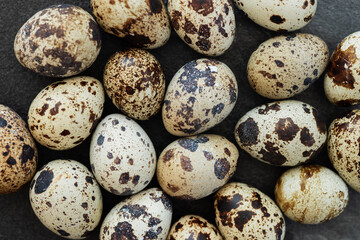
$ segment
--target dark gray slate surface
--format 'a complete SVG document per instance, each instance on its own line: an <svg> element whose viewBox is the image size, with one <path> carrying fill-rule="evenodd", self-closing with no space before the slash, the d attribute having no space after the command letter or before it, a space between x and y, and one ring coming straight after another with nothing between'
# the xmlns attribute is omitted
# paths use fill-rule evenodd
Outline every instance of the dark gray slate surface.
<svg viewBox="0 0 360 240"><path fill-rule="evenodd" d="M59 0L52 1L44 0L18 0L10 1L0 0L0 103L9 106L25 118L32 99L36 96L39 91L54 80L39 76L32 72L23 68L17 61L13 53L13 41L16 33L23 23L36 12L50 5L64 3L69 3L80 6L90 12L89 1ZM235 41L229 50L217 59L227 64L233 71L237 77L239 88L239 98L234 110L228 118L208 132L223 135L234 143L233 130L237 121L241 116L254 107L271 101L256 94L249 85L246 78L246 65L249 57L260 43L278 34L261 28L251 21L241 12L236 10L237 31ZM299 31L317 35L324 39L332 52L340 41L349 34L360 30L360 0L319 0L318 11L309 25ZM0 196L0 239L61 239L45 228L36 217L31 208L28 197L29 183L18 192L8 195ZM318 225L301 225L286 218L286 239L312 240L321 239L359 239L360 231L360 194L350 189L350 200L348 206L342 214L334 220ZM253 185L274 199L273 192L276 180L286 168L269 166L253 159L241 150L236 173L231 180L244 182ZM173 31L170 41L162 48L149 51L156 56L162 65L168 83L177 70L186 63L192 60L203 57L187 47ZM294 98L308 103L317 108L329 126L332 119L350 109L333 107L325 97L322 85L322 77L307 90ZM213 203L213 196L193 202L174 200L174 209L173 222L185 214L198 214L214 222ZM52 160L60 158L78 160L88 166L90 137L84 143L72 150L60 152L52 151L38 145L39 153L39 167ZM107 59L115 52L127 46L125 42L102 31L103 48L98 59L93 66L84 73L102 80L103 68ZM140 123L151 138L156 148L158 154L171 142L177 138L167 133L162 124L160 113L151 120ZM103 191L104 201L104 217L116 203L123 199ZM325 148L314 162L325 166L331 167ZM118 112L107 97L103 116L113 113ZM98 239L98 230L96 230L89 239ZM150 186L158 186L155 179Z"/></svg>

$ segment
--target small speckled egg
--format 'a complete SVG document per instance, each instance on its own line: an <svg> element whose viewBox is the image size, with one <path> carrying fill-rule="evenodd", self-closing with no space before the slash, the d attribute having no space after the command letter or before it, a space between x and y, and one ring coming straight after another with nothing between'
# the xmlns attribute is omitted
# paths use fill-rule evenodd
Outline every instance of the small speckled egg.
<svg viewBox="0 0 360 240"><path fill-rule="evenodd" d="M187 136L201 133L213 127L225 119L230 113L234 107L237 99L238 89L236 78L230 68L223 63L216 60L206 59L198 59L188 63L178 70L169 84L165 97L162 112L162 117L165 128L170 133L177 136Z"/></svg>
<svg viewBox="0 0 360 240"><path fill-rule="evenodd" d="M104 220L100 230L100 240L127 239L165 239L169 231L172 217L172 206L171 201L159 188L152 188L139 193L117 204L108 214Z"/></svg>
<svg viewBox="0 0 360 240"><path fill-rule="evenodd" d="M100 122L93 135L90 147L90 161L92 170L96 178L102 187L116 195L129 195L139 192L147 186L151 180L155 172L156 164L156 153L153 145L150 139L144 130L133 120L121 114L111 114L106 117Z"/></svg>
<svg viewBox="0 0 360 240"><path fill-rule="evenodd" d="M157 113L161 107L165 92L165 77L161 68L160 64L155 57L146 50L136 49L131 49L114 54L108 61L105 67L104 74L104 85L106 92L116 107L130 117L140 120L147 120Z"/></svg>
<svg viewBox="0 0 360 240"><path fill-rule="evenodd" d="M241 10L252 20L259 25L263 27L271 30L280 32L293 31L300 29L307 25L315 14L317 6L317 0L282 0L278 1L270 0L234 0L237 7Z"/></svg>
<svg viewBox="0 0 360 240"><path fill-rule="evenodd" d="M325 93L329 101L335 105L340 106L348 106L355 105L360 103L360 31L352 34L343 39L341 43L337 47L331 56L330 63L324 78L324 87Z"/></svg>
<svg viewBox="0 0 360 240"><path fill-rule="evenodd" d="M101 41L100 30L96 22L90 14L80 7L65 4L48 7L38 12L27 21L20 29L15 37L14 48L15 54L18 60L23 66L32 70L42 75L53 77L66 77L78 74L91 66L96 59L100 51L101 45Z"/></svg>
<svg viewBox="0 0 360 240"><path fill-rule="evenodd" d="M102 203L102 197L100 188L90 171L82 164L73 160L54 160L42 167L36 174L31 183L30 190L30 203L36 215L43 224L51 231L65 238L74 239L82 239L87 237L95 228L99 224L101 217L103 204Z"/></svg>
<svg viewBox="0 0 360 240"><path fill-rule="evenodd" d="M242 117L238 122L235 128L235 138L240 147L247 152L253 157L265 163L280 166L294 166L313 159L322 148L326 141L327 134L326 129L326 124L320 120L319 115L317 110L308 104L299 101L291 100L285 100L262 105L251 110Z"/></svg>
<svg viewBox="0 0 360 240"><path fill-rule="evenodd" d="M247 239L280 240L284 239L286 230L285 220L279 208L271 198L257 189L246 184L234 182L226 185L217 192L214 205L215 209L216 223L221 233L225 239Z"/></svg>
<svg viewBox="0 0 360 240"><path fill-rule="evenodd" d="M22 118L14 111L10 108L1 104L0 105L0 153L1 151L0 160L0 194L6 194L17 191L25 184L31 180L35 173L37 165L37 149L35 143Z"/></svg>
<svg viewBox="0 0 360 240"><path fill-rule="evenodd" d="M169 195L180 199L193 200L205 197L216 191L228 181L235 171L239 154L236 146L224 137L216 135L199 135L196 136L178 139L167 146L162 152L159 157L157 168L157 179L162 189Z"/></svg>
<svg viewBox="0 0 360 240"><path fill-rule="evenodd" d="M123 0L119 1L111 0L91 0L92 11L98 23L106 32L122 38L125 38L135 46L150 49L158 48L164 45L168 40L170 38L171 30L169 19L164 5L162 0Z"/></svg>
<svg viewBox="0 0 360 240"><path fill-rule="evenodd" d="M104 92L102 85L97 79L85 76L75 77L53 83L43 89L36 97L31 104L28 114L28 124L32 135L40 144L54 150L66 150L74 147L82 143L92 132L101 116L105 99Z"/></svg>
<svg viewBox="0 0 360 240"><path fill-rule="evenodd" d="M233 8L231 0L222 1L216 0L194 0L190 1L176 0L168 0L168 10L172 25L176 32L182 40L194 50L202 54L210 56L218 56L224 53L231 45L234 39L236 24Z"/></svg>
<svg viewBox="0 0 360 240"><path fill-rule="evenodd" d="M289 98L305 90L314 82L318 79L325 69L329 58L329 52L326 43L320 38L311 34L303 33L299 33L286 36L277 36L262 43L252 54L248 62L247 70L247 74L250 85L258 94L271 99L282 99Z"/></svg>
<svg viewBox="0 0 360 240"><path fill-rule="evenodd" d="M205 219L199 216L193 215L186 215L181 218L176 222L172 226L168 235L167 240L182 240L187 239L208 240L221 240L223 239L218 231L215 226L210 223Z"/></svg>
<svg viewBox="0 0 360 240"><path fill-rule="evenodd" d="M280 176L276 184L275 191L275 199L279 206L286 216L295 221L305 224L316 224L325 222L338 216L345 208L348 202L348 188L342 179L336 174L328 168L318 165L308 165L306 166L301 166L288 170Z"/></svg>

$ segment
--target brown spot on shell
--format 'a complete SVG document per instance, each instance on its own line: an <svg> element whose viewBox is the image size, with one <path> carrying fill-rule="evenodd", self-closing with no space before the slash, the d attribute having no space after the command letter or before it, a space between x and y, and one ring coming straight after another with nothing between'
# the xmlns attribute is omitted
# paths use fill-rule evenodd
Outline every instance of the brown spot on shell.
<svg viewBox="0 0 360 240"><path fill-rule="evenodd" d="M34 35L35 35L35 37L43 39L51 36L55 34L56 38L61 38L65 36L65 32L63 28L63 26L56 27L50 24L46 23L38 25L37 26L37 30Z"/></svg>
<svg viewBox="0 0 360 240"><path fill-rule="evenodd" d="M153 14L161 13L162 9L163 9L162 0L146 0L146 2L150 8L150 9Z"/></svg>
<svg viewBox="0 0 360 240"><path fill-rule="evenodd" d="M122 173L120 176L119 181L120 184L127 184L130 179L129 172L124 172L126 173Z"/></svg>
<svg viewBox="0 0 360 240"><path fill-rule="evenodd" d="M283 18L279 15L273 15L270 17L270 21L276 24L281 24L285 22L286 20L287 19Z"/></svg>
<svg viewBox="0 0 360 240"><path fill-rule="evenodd" d="M279 60L275 60L276 65L279 67L284 67L284 63L283 62Z"/></svg>
<svg viewBox="0 0 360 240"><path fill-rule="evenodd" d="M310 4L313 5L315 4L315 0L310 0Z"/></svg>
<svg viewBox="0 0 360 240"><path fill-rule="evenodd" d="M216 177L221 180L224 179L229 172L231 167L230 164L226 158L220 158L222 159L217 159L214 165L214 172Z"/></svg>
<svg viewBox="0 0 360 240"><path fill-rule="evenodd" d="M279 240L283 239L282 238L283 232L284 223L284 219L282 218L280 218L280 222L278 223L274 226L274 230L276 235L276 239Z"/></svg>
<svg viewBox="0 0 360 240"><path fill-rule="evenodd" d="M312 113L315 119L316 123L318 129L321 134L325 134L326 132L326 123L320 119L319 114L318 116L318 112L317 110L313 108L312 111Z"/></svg>
<svg viewBox="0 0 360 240"><path fill-rule="evenodd" d="M174 156L174 149L171 149L169 150L164 154L163 159L164 163L170 161Z"/></svg>
<svg viewBox="0 0 360 240"><path fill-rule="evenodd" d="M248 118L246 121L240 124L237 130L237 133L241 143L245 146L250 146L256 144L257 144L258 140L259 130L257 123L255 122L253 118Z"/></svg>
<svg viewBox="0 0 360 240"><path fill-rule="evenodd" d="M251 211L245 210L246 211L241 211L237 212L237 216L234 218L235 226L240 232L242 232L245 225L250 221L252 217L256 215L256 213Z"/></svg>
<svg viewBox="0 0 360 240"><path fill-rule="evenodd" d="M52 182L54 175L52 171L50 170L44 170L42 171L41 171L35 182L35 186L34 190L35 194L40 194L46 191L49 186Z"/></svg>
<svg viewBox="0 0 360 240"><path fill-rule="evenodd" d="M50 110L50 114L53 116L57 114L59 112L59 108L62 103L61 102L57 102L54 107L55 108L51 108Z"/></svg>
<svg viewBox="0 0 360 240"><path fill-rule="evenodd" d="M205 51L209 51L211 47L211 42L209 40L201 38L202 39L200 39L195 43L197 47L198 46L200 50Z"/></svg>
<svg viewBox="0 0 360 240"><path fill-rule="evenodd" d="M180 158L180 161L182 169L187 172L191 172L193 171L193 167L192 167L190 158L186 156L182 155Z"/></svg>
<svg viewBox="0 0 360 240"><path fill-rule="evenodd" d="M181 19L182 15L182 13L176 10L172 12L171 19L172 26L173 26L175 30L179 30L180 29L179 20Z"/></svg>
<svg viewBox="0 0 360 240"><path fill-rule="evenodd" d="M300 183L301 191L305 191L306 187L306 183L309 178L310 178L315 174L320 172L321 167L317 165L307 165L309 166L305 166L301 167L300 178Z"/></svg>
<svg viewBox="0 0 360 240"><path fill-rule="evenodd" d="M279 147L275 147L274 144L274 143L268 141L268 142L265 143L265 149L263 148L258 152L262 155L261 159L271 164L279 166L284 164L287 160L285 156L282 155L279 151Z"/></svg>
<svg viewBox="0 0 360 240"><path fill-rule="evenodd" d="M223 226L227 226L231 227L233 226L232 221L232 215L231 211L239 207L243 198L240 194L237 193L232 196L217 196L215 207L219 212L220 219Z"/></svg>
<svg viewBox="0 0 360 240"><path fill-rule="evenodd" d="M198 31L197 30L194 24L185 17L185 23L183 28L186 33L189 34L194 34Z"/></svg>
<svg viewBox="0 0 360 240"><path fill-rule="evenodd" d="M275 131L278 136L280 140L285 141L292 141L298 132L299 131L299 127L295 124L291 118L282 118L277 122L275 127Z"/></svg>
<svg viewBox="0 0 360 240"><path fill-rule="evenodd" d="M111 234L111 239L114 240L138 240L138 239L134 234L134 230L129 222L123 221L125 222L119 222L114 228L115 232Z"/></svg>
<svg viewBox="0 0 360 240"><path fill-rule="evenodd" d="M270 105L268 104L265 105L265 109L259 109L258 112L260 114L266 114L270 111L274 111L276 112L280 110L280 105L276 103Z"/></svg>
<svg viewBox="0 0 360 240"><path fill-rule="evenodd" d="M224 30L225 25L222 14L220 14L215 22L215 23L218 27L218 30L221 35L223 35L223 37L227 38L228 36L228 35L225 29Z"/></svg>
<svg viewBox="0 0 360 240"><path fill-rule="evenodd" d="M180 190L180 188L174 185L168 183L167 186L167 187L171 192L175 193Z"/></svg>
<svg viewBox="0 0 360 240"><path fill-rule="evenodd" d="M276 74L272 74L262 70L258 72L263 75L265 77L271 79L277 79Z"/></svg>
<svg viewBox="0 0 360 240"><path fill-rule="evenodd" d="M212 0L192 0L189 4L192 8L192 9L198 13L203 15L204 16L205 16L213 12L214 11L213 2Z"/></svg>
<svg viewBox="0 0 360 240"><path fill-rule="evenodd" d="M44 116L45 113L49 106L49 104L44 104L41 109L40 111L37 111L40 116Z"/></svg>
<svg viewBox="0 0 360 240"><path fill-rule="evenodd" d="M308 0L304 1L302 8L305 9L308 7L309 2L307 1Z"/></svg>
<svg viewBox="0 0 360 240"><path fill-rule="evenodd" d="M34 158L35 152L35 150L30 146L26 144L24 144L22 148L22 151L20 156L21 162L21 164L25 164L26 162L30 161Z"/></svg>
<svg viewBox="0 0 360 240"><path fill-rule="evenodd" d="M309 22L312 18L312 14L311 14L306 17L304 19L305 22Z"/></svg>
<svg viewBox="0 0 360 240"><path fill-rule="evenodd" d="M70 135L70 131L65 129L60 133L61 136L65 136Z"/></svg>
<svg viewBox="0 0 360 240"><path fill-rule="evenodd" d="M302 144L308 147L311 147L315 142L314 138L313 137L313 133L310 133L309 129L305 127L301 130L300 135L300 139Z"/></svg>

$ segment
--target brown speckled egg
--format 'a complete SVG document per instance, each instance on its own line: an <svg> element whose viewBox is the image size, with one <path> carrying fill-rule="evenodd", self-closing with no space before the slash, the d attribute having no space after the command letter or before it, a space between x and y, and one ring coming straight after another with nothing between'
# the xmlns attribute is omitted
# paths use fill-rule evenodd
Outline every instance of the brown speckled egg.
<svg viewBox="0 0 360 240"><path fill-rule="evenodd" d="M126 239L130 240L141 239L163 239L165 240L170 228L172 213L172 206L171 201L159 188L151 188L124 200L116 205L108 214L104 220L100 230L100 240L105 240Z"/></svg>
<svg viewBox="0 0 360 240"><path fill-rule="evenodd" d="M352 34L343 39L341 43L337 47L331 56L330 63L324 78L324 89L327 97L330 102L337 106L352 106L360 103L360 31Z"/></svg>
<svg viewBox="0 0 360 240"><path fill-rule="evenodd" d="M93 134L90 146L90 161L92 170L96 178L102 187L116 195L128 195L136 193L145 188L150 182L155 172L156 164L156 153L153 145L150 139L144 130L133 120L121 114L111 114L104 118L99 124Z"/></svg>
<svg viewBox="0 0 360 240"><path fill-rule="evenodd" d="M332 123L329 128L327 145L329 158L341 177L354 189L360 193L360 173L359 169L360 163L360 109L355 109L343 117L335 119Z"/></svg>
<svg viewBox="0 0 360 240"><path fill-rule="evenodd" d="M103 204L100 188L90 171L82 164L73 160L54 160L42 167L36 174L30 186L30 202L34 212L41 222L50 230L56 234L65 238L74 239L82 239L87 237L95 228L99 224L101 217Z"/></svg>
<svg viewBox="0 0 360 240"><path fill-rule="evenodd" d="M91 0L91 5L94 16L99 24L106 32L122 38L125 38L135 46L150 49L158 48L164 45L168 40L170 38L171 30L169 19L164 5L162 0L123 0L119 1L115 0Z"/></svg>
<svg viewBox="0 0 360 240"><path fill-rule="evenodd" d="M23 66L32 70L42 75L53 77L66 77L78 74L91 66L96 59L100 51L101 43L100 30L96 22L90 14L80 7L65 4L48 7L38 12L27 21L20 29L15 37L14 48L15 54L18 60Z"/></svg>
<svg viewBox="0 0 360 240"><path fill-rule="evenodd" d="M299 33L286 36L276 36L262 43L252 54L248 62L247 69L247 74L250 85L258 94L271 99L282 99L289 98L305 90L318 79L325 69L328 62L329 54L328 48L325 42L320 38L311 34L303 33Z"/></svg>
<svg viewBox="0 0 360 240"><path fill-rule="evenodd" d="M301 166L287 170L277 181L275 189L275 199L279 206L286 216L295 221L306 224L316 224L328 221L339 215L345 208L348 202L348 189L344 181L336 174L328 168L318 165L309 165L305 166Z"/></svg>
<svg viewBox="0 0 360 240"><path fill-rule="evenodd" d="M182 40L194 50L202 54L210 56L218 56L224 53L231 45L235 36L236 23L232 4L231 0L219 1L221 0L194 0L190 1L176 0L168 0L168 10L172 25L176 32Z"/></svg>
<svg viewBox="0 0 360 240"><path fill-rule="evenodd" d="M102 85L96 78L85 76L75 77L53 83L44 88L36 97L31 104L28 114L28 124L32 135L40 144L54 150L66 150L74 147L82 143L92 132L101 116L105 99L104 92Z"/></svg>
<svg viewBox="0 0 360 240"><path fill-rule="evenodd" d="M311 20L315 14L317 6L317 0L283 0L278 1L270 0L234 0L237 7L241 10L252 20L259 25L263 27L271 30L280 32L293 31L300 29L307 25Z"/></svg>
<svg viewBox="0 0 360 240"><path fill-rule="evenodd" d="M238 122L235 128L235 138L240 147L247 152L253 157L265 163L280 166L294 166L313 159L322 148L326 141L327 134L325 122L321 121L317 110L308 104L299 101L291 100L285 100L262 105L251 110L242 117Z"/></svg>
<svg viewBox="0 0 360 240"><path fill-rule="evenodd" d="M136 49L131 49L114 54L110 59L109 59L105 67L104 74L104 85L106 92L116 107L130 117L140 120L147 120L159 111L165 94L165 77L161 68L160 64L155 57L146 50Z"/></svg>
<svg viewBox="0 0 360 240"><path fill-rule="evenodd" d="M163 190L172 197L189 200L199 199L207 196L216 191L228 181L235 171L239 154L236 146L224 137L216 135L199 135L196 136L178 139L167 146L160 155L157 165L157 178L160 185Z"/></svg>
<svg viewBox="0 0 360 240"><path fill-rule="evenodd" d="M186 215L181 218L176 222L172 226L169 233L167 240L182 240L187 239L208 240L221 240L223 239L216 227L210 223L205 219L199 216L193 215Z"/></svg>
<svg viewBox="0 0 360 240"><path fill-rule="evenodd" d="M275 240L283 240L286 232L285 220L279 208L271 198L257 189L246 184L234 182L226 185L217 192L214 205L215 209L216 223L221 233L225 239L252 239Z"/></svg>
<svg viewBox="0 0 360 240"><path fill-rule="evenodd" d="M177 136L187 136L201 133L211 128L225 119L230 114L236 103L238 91L236 78L230 68L223 63L216 60L208 59L199 59L190 62L183 66L174 76L169 85L166 93L162 110L162 117L165 128L170 133Z"/></svg>
<svg viewBox="0 0 360 240"><path fill-rule="evenodd" d="M14 111L10 108L1 104L0 105L0 153L1 151L0 160L0 194L5 194L17 191L25 184L31 180L35 173L37 165L37 149L35 143L22 118Z"/></svg>

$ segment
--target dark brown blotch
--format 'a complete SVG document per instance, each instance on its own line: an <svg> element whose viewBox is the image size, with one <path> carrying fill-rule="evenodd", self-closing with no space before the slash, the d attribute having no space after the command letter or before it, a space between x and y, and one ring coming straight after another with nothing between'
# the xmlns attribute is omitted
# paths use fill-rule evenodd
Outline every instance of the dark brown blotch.
<svg viewBox="0 0 360 240"><path fill-rule="evenodd" d="M275 60L276 65L279 67L284 67L284 63L283 62L279 60Z"/></svg>
<svg viewBox="0 0 360 240"><path fill-rule="evenodd" d="M258 153L262 155L261 159L271 164L279 166L283 165L287 160L285 156L282 155L279 151L279 147L275 147L274 145L275 145L274 143L267 141L269 142L265 142L265 150L263 147Z"/></svg>
<svg viewBox="0 0 360 240"><path fill-rule="evenodd" d="M182 155L181 154L180 160L181 166L184 171L188 172L192 172L193 170L193 166L192 166L190 158L186 156Z"/></svg>
<svg viewBox="0 0 360 240"><path fill-rule="evenodd" d="M86 176L85 179L86 182L90 184L93 184L93 178L90 176Z"/></svg>
<svg viewBox="0 0 360 240"><path fill-rule="evenodd" d="M270 21L276 24L281 24L285 22L286 20L287 19L283 18L279 15L273 15L270 17Z"/></svg>
<svg viewBox="0 0 360 240"><path fill-rule="evenodd" d="M237 216L234 218L235 226L240 232L242 232L245 225L250 221L252 217L256 215L256 213L251 211L245 210L246 211L241 211L237 212Z"/></svg>
<svg viewBox="0 0 360 240"><path fill-rule="evenodd" d="M198 31L197 30L194 24L186 18L185 19L185 23L183 28L185 32L185 33L190 34L194 34Z"/></svg>
<svg viewBox="0 0 360 240"><path fill-rule="evenodd" d="M53 171L49 170L43 170L39 175L35 182L35 185L34 190L35 194L40 194L46 191L49 186L52 182L54 176Z"/></svg>
<svg viewBox="0 0 360 240"><path fill-rule="evenodd" d="M89 24L89 31L91 35L91 40L96 42L96 47L99 48L101 47L101 39L100 30L96 22L92 19L90 19Z"/></svg>
<svg viewBox="0 0 360 240"><path fill-rule="evenodd" d="M300 171L300 183L301 191L305 191L306 187L307 180L313 176L315 174L319 173L321 169L322 168L318 165L307 165L309 166L305 166L301 167Z"/></svg>
<svg viewBox="0 0 360 240"><path fill-rule="evenodd" d="M130 179L129 172L124 172L126 173L122 173L120 176L119 181L120 184L127 184Z"/></svg>
<svg viewBox="0 0 360 240"><path fill-rule="evenodd" d="M285 141L289 141L293 140L300 129L299 128L293 121L291 118L282 118L277 122L275 127L275 131L278 136L280 140Z"/></svg>
<svg viewBox="0 0 360 240"><path fill-rule="evenodd" d="M16 160L12 157L11 156L7 159L6 163L9 165L15 165L16 164Z"/></svg>
<svg viewBox="0 0 360 240"><path fill-rule="evenodd" d="M133 229L131 224L125 221L124 222L120 222L114 227L114 231L111 236L111 239L114 240L138 240L138 239L134 234L134 229Z"/></svg>
<svg viewBox="0 0 360 240"><path fill-rule="evenodd" d="M305 127L301 130L300 135L300 139L302 144L308 147L311 147L315 142L314 138L313 137L313 133L310 133L309 129L306 127Z"/></svg>
<svg viewBox="0 0 360 240"><path fill-rule="evenodd" d="M61 230L57 230L58 233L62 236L67 237L71 235L65 231L60 229Z"/></svg>
<svg viewBox="0 0 360 240"><path fill-rule="evenodd" d="M239 138L241 143L245 146L249 146L257 144L258 140L259 130L259 128L257 124L254 120L253 118L248 118L246 121L240 124L236 132L237 132Z"/></svg>
<svg viewBox="0 0 360 240"><path fill-rule="evenodd" d="M49 106L49 104L44 104L41 109L42 110L38 111L38 113L40 116L44 116L45 113ZM0 125L1 127L1 123Z"/></svg>
<svg viewBox="0 0 360 240"><path fill-rule="evenodd" d="M216 203L217 203L215 206L219 212L220 217L222 225L231 227L233 226L232 221L231 215L231 210L235 209L239 207L243 198L240 194L236 193L232 197L228 196L224 196L218 197Z"/></svg>
<svg viewBox="0 0 360 240"><path fill-rule="evenodd" d="M35 150L30 146L26 144L24 144L22 148L22 151L20 157L21 160L21 164L24 164L33 159L35 154Z"/></svg>
<svg viewBox="0 0 360 240"><path fill-rule="evenodd" d="M306 22L309 22L312 18L312 14L309 15L304 18L305 23Z"/></svg>
<svg viewBox="0 0 360 240"><path fill-rule="evenodd" d="M60 107L62 103L61 102L57 102L54 107L50 109L50 114L53 116L57 114L58 114L59 110L59 106Z"/></svg>
<svg viewBox="0 0 360 240"><path fill-rule="evenodd" d="M61 136L65 136L70 135L70 131L66 129L64 129L60 134Z"/></svg>
<svg viewBox="0 0 360 240"><path fill-rule="evenodd" d="M214 165L214 172L216 177L221 180L224 179L229 172L231 167L230 164L226 158L220 158L222 159L217 159Z"/></svg>
<svg viewBox="0 0 360 240"><path fill-rule="evenodd" d="M150 9L153 14L161 13L162 9L163 9L162 0L146 0L146 2L150 8Z"/></svg>
<svg viewBox="0 0 360 240"><path fill-rule="evenodd" d="M201 14L204 16L206 16L214 11L213 2L212 0L193 0L189 3L193 10L200 14Z"/></svg>
<svg viewBox="0 0 360 240"><path fill-rule="evenodd" d="M163 158L163 162L165 163L171 160L174 156L174 149L172 149L168 150L164 155Z"/></svg>

